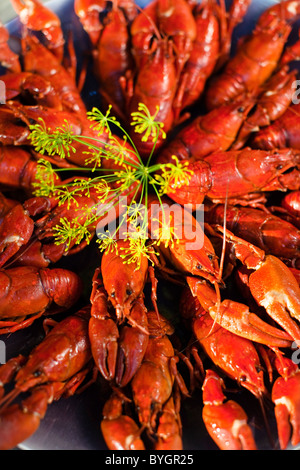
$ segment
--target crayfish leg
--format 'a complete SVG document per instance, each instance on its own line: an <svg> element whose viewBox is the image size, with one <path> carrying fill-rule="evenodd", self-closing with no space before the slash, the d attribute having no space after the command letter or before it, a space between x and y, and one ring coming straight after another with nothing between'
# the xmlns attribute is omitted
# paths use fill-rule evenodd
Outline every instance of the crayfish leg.
<svg viewBox="0 0 300 470"><path fill-rule="evenodd" d="M21 329L26 328L32 324L35 320L39 318L44 314L45 310L41 311L35 315L30 316L30 317L20 321L1 321L0 334L7 334L15 332Z"/></svg>

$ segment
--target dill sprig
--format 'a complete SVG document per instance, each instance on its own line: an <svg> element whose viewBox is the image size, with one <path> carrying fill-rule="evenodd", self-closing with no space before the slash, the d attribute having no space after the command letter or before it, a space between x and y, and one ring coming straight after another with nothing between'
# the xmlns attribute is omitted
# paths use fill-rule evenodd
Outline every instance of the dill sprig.
<svg viewBox="0 0 300 470"><path fill-rule="evenodd" d="M149 165L159 138L166 138L162 123L156 121L159 109L152 116L145 104L139 103L138 112L132 113L132 125L137 133L143 134L142 140L146 142L152 138L153 146L146 165L143 161L130 135L117 119L111 115L111 104L104 115L97 107L87 113L87 118L91 123L90 127L95 133L89 136L75 134L67 122L52 132L43 121L30 126L31 132L31 142L37 152L44 156L38 162L38 167L34 184L36 196L56 196L59 205L65 205L68 210L71 206L80 212L78 216L69 220L67 216L60 219L60 223L54 228L55 243L59 244L64 243L68 249L75 244L90 243L97 222L118 205L123 205L119 219L119 223L115 230L97 231L97 241L100 251L117 250L117 240L121 238L129 241L119 254L126 263L135 263L138 267L142 254L150 259L153 252L153 247L148 234L148 224L147 207L150 190L156 195L161 205L163 217L160 221L160 235L155 243L174 243L176 236L167 223L161 197L188 182L192 174L185 163L180 163L175 155L173 163ZM76 144L87 146L84 166L75 170L100 174L94 177L78 177L60 183L54 176L60 172L72 171L72 168L53 168L46 155L72 159L72 154L76 153ZM111 160L112 164L111 169L103 168L103 159ZM122 138L117 137L113 132L114 126L124 134ZM95 203L83 205L83 197L92 199ZM130 204L126 202L130 192Z"/></svg>
<svg viewBox="0 0 300 470"><path fill-rule="evenodd" d="M132 118L131 125L135 127L135 132L145 135L141 138L142 142L147 142L151 136L153 144L157 141L159 134L162 134L162 138L165 139L167 134L163 131L164 124L159 122L155 120L159 112L159 106L156 107L156 112L152 117L149 111L145 104L139 103L138 107L138 111L131 114Z"/></svg>
<svg viewBox="0 0 300 470"><path fill-rule="evenodd" d="M45 123L43 119L39 118L40 123L35 124L30 126L31 132L32 130L30 137L32 145L34 146L36 151L42 155L46 152L49 156L53 155L57 155L61 158L70 157L71 152L75 154L76 150L72 144L74 140L74 135L72 130L72 126L69 126L69 123L65 120L65 124L57 128L53 131L49 128L47 128Z"/></svg>

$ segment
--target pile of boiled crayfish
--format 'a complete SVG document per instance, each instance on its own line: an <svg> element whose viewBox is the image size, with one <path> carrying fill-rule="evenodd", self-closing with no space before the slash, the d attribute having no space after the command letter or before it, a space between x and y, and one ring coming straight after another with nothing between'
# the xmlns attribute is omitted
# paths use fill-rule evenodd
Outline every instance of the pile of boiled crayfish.
<svg viewBox="0 0 300 470"><path fill-rule="evenodd" d="M151 261L141 252L138 268L110 249L99 255L99 263L86 290L81 270L62 268L64 261L93 249L92 243L54 243L54 230L62 217L73 220L81 206L83 220L87 206L92 212L97 202L97 191L78 195L71 204L58 204L57 198L34 194L40 156L30 141L31 125L43 119L48 129L58 129L66 120L77 135L94 137L86 115L87 109L83 96L89 67L79 67L71 33L66 39L58 16L37 0L10 0L21 21L20 54L11 48L6 27L0 28L0 63L6 70L0 78L6 87L6 103L0 106L0 332L3 339L42 320L45 336L29 353L10 357L0 368L0 449L11 449L36 432L51 402L83 392L100 377L111 391L102 409L101 432L108 449L182 450L185 432L180 409L198 392L203 403L201 420L218 449L258 449L255 432L239 396L255 397L261 405L268 435L268 416L276 417L277 433L272 444L283 449L300 443L300 372L293 354L300 346L300 139L300 106L295 100L298 71L292 65L300 59L300 41L288 42L294 25L300 14L300 0L280 1L262 13L250 35L240 38L237 48L232 47L234 32L249 10L251 0L232 0L229 7L221 0L152 0L143 10L132 0L74 0L74 10L89 40L89 56L104 112L108 104L125 125L141 103L162 123L167 139L158 139L154 156L158 164L171 162L174 155L192 171L190 181L174 181L162 202L176 211L179 220L167 213L167 225L184 219L187 210L203 203L205 229L189 211L189 225L174 244L157 243ZM84 145L79 144L64 159L49 154L50 164L77 173L85 161ZM180 297L179 305L174 301L169 318L160 312L160 287L167 282ZM129 128L132 141L142 157L147 160L152 144ZM187 241L192 233L202 233L203 247L190 249ZM101 219L89 227L90 239L94 239ZM147 211L158 202L154 193L149 197ZM151 212L152 234L160 230ZM129 241L119 239L115 242L121 250ZM103 159L108 171L118 170ZM229 392L235 387L235 400ZM134 197L130 187L127 196Z"/></svg>

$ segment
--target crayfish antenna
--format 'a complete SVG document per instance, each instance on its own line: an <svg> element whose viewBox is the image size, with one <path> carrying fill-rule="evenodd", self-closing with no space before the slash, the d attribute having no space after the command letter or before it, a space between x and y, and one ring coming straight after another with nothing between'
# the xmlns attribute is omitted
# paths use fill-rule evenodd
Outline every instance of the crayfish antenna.
<svg viewBox="0 0 300 470"><path fill-rule="evenodd" d="M5 395L0 401L0 412L1 412L7 408L13 400L18 397L19 394L20 396L21 390L19 389L13 389L13 390Z"/></svg>
<svg viewBox="0 0 300 470"><path fill-rule="evenodd" d="M264 423L269 441L272 448L275 449L275 445L272 432L268 421L264 404L263 399L264 398L262 394L261 393L258 397L258 399L260 406L263 418Z"/></svg>
<svg viewBox="0 0 300 470"><path fill-rule="evenodd" d="M219 3L220 3L221 17L221 23L222 37L224 38L226 37L227 27L227 13L225 0L220 0Z"/></svg>
<svg viewBox="0 0 300 470"><path fill-rule="evenodd" d="M159 322L160 320L160 316L157 304L157 288L158 282L155 276L155 272L153 267L151 266L149 266L148 270L149 276L151 283L152 287L151 292L151 298L153 307L156 313L157 319Z"/></svg>
<svg viewBox="0 0 300 470"><path fill-rule="evenodd" d="M156 35L158 40L162 41L162 36L160 31L158 27L151 17L145 12L145 10L138 5L136 5L137 10L141 12L140 13L144 15L147 19L151 25Z"/></svg>
<svg viewBox="0 0 300 470"><path fill-rule="evenodd" d="M219 271L218 278L219 282L222 279L224 267L225 258L226 242L227 219L228 196L229 184L228 182L227 182L226 196L225 198L224 211L223 230L223 236L222 251L220 261L220 266Z"/></svg>
<svg viewBox="0 0 300 470"><path fill-rule="evenodd" d="M217 298L217 303L216 301L217 309L217 313L211 328L207 336L209 336L213 331L218 320L221 316L220 307L221 309L221 294L219 284L218 284L222 279L224 268L225 257L226 241L226 232L227 228L226 226L227 218L226 213L227 215L228 199L228 193L229 183L227 183L226 195L224 207L223 233L223 237L222 250L220 260L219 272L217 277L217 281L213 283Z"/></svg>
<svg viewBox="0 0 300 470"><path fill-rule="evenodd" d="M298 118L300 114L292 105L289 109L289 111L290 111L296 115Z"/></svg>
<svg viewBox="0 0 300 470"><path fill-rule="evenodd" d="M3 266L4 269L6 269L10 267L16 263L19 259L21 257L27 252L28 252L38 239L37 235L32 235L32 236L28 244L21 247L15 255L6 262Z"/></svg>
<svg viewBox="0 0 300 470"><path fill-rule="evenodd" d="M214 288L216 292L217 298L217 303L216 301L217 309L217 313L213 322L211 328L208 333L206 337L208 337L212 334L216 324L217 324L217 319L218 321L221 316L220 308L221 306L221 295L219 285L216 283L214 283Z"/></svg>

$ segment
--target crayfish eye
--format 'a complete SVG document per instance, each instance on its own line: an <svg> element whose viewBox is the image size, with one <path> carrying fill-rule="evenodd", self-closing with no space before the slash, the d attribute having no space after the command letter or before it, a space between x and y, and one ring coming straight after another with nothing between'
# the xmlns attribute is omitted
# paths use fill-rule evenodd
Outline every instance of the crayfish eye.
<svg viewBox="0 0 300 470"><path fill-rule="evenodd" d="M115 298L115 292L113 292L115 291L111 292L110 296L111 298Z"/></svg>
<svg viewBox="0 0 300 470"><path fill-rule="evenodd" d="M247 377L244 375L243 374L240 378L240 382L246 382L247 381Z"/></svg>
<svg viewBox="0 0 300 470"><path fill-rule="evenodd" d="M129 288L125 290L127 291L126 292L127 296L128 296L132 295L133 291Z"/></svg>
<svg viewBox="0 0 300 470"><path fill-rule="evenodd" d="M41 376L42 372L41 370L37 370L33 372L33 376L36 377L37 377Z"/></svg>

